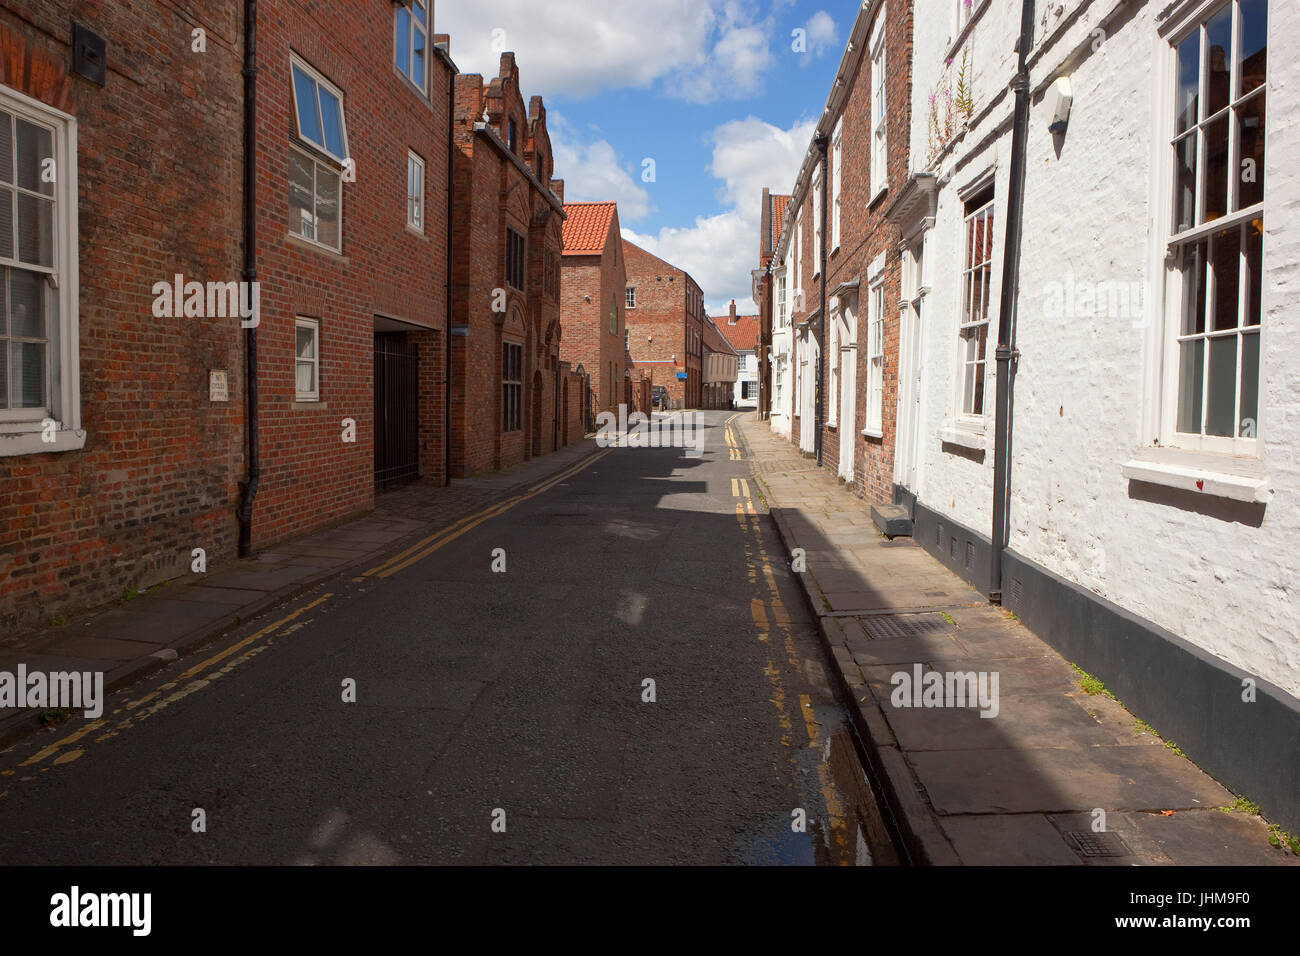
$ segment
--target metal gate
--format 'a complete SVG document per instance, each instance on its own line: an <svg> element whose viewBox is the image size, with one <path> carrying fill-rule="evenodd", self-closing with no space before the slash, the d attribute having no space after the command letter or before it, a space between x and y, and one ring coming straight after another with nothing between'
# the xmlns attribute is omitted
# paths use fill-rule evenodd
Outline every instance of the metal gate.
<svg viewBox="0 0 1300 956"><path fill-rule="evenodd" d="M418 374L419 370L418 347L407 339L405 333L374 333L375 456L375 486L381 490L419 477Z"/></svg>

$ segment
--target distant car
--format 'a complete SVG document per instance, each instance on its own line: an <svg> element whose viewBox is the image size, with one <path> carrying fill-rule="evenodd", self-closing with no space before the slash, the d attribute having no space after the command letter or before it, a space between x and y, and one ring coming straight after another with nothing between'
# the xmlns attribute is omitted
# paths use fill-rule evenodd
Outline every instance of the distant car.
<svg viewBox="0 0 1300 956"><path fill-rule="evenodd" d="M666 409L668 400L667 391L665 386L653 386L652 391L652 408Z"/></svg>

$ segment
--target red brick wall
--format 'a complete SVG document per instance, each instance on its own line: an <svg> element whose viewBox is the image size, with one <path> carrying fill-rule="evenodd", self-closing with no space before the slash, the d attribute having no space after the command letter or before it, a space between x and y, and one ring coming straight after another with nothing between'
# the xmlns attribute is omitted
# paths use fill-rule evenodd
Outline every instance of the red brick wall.
<svg viewBox="0 0 1300 956"><path fill-rule="evenodd" d="M79 249L79 343L82 450L0 458L0 630L46 625L50 618L119 597L125 588L142 588L190 570L192 548L203 547L211 568L234 555L236 535L234 512L242 466L242 333L237 319L154 319L152 284L178 273L204 282L240 279L240 206L242 131L242 3L218 0L182 12L169 5L18 0L0 7L0 84L77 117ZM69 74L72 21L82 22L107 40L108 83L103 87ZM228 370L231 402L208 402L208 369ZM190 52L191 29L207 30L207 53Z"/></svg>
<svg viewBox="0 0 1300 956"><path fill-rule="evenodd" d="M440 330L445 322L447 71L432 57L430 93L424 96L393 68L393 5L364 2L340 6L323 20L310 0L277 0L259 5L258 56L259 277L262 284L262 323L258 330L261 398L262 481L254 507L254 546L262 547L373 506L373 335L377 313ZM357 166L356 183L344 183L341 256L289 237L288 170L290 143L297 139L289 66L291 49L343 91L349 151ZM294 315L321 319L320 402L297 403L294 390ZM423 236L406 228L407 150L426 160L426 222ZM422 428L425 474L441 481L443 454L435 422L424 422ZM346 417L356 422L356 443L343 443L341 423ZM441 366L422 368L424 382L441 380ZM421 347L421 359L439 363L438 350ZM440 402L437 389L422 404Z"/></svg>
<svg viewBox="0 0 1300 956"><path fill-rule="evenodd" d="M616 410L624 395L626 309L624 295L627 282L625 260L621 247L618 220L615 213L601 257L564 255L561 289L562 358L576 368L580 363L590 378L591 407L593 417L601 411ZM611 333L609 320L611 303L617 312L616 332Z"/></svg>
<svg viewBox="0 0 1300 956"><path fill-rule="evenodd" d="M653 363L655 384L665 386L676 407L699 407L702 403L703 305L699 287L687 273L626 240L622 244L627 264L627 284L636 288L636 306L626 312L630 334L629 353L634 363ZM678 372L687 372L687 380L677 379Z"/></svg>
<svg viewBox="0 0 1300 956"><path fill-rule="evenodd" d="M555 390L560 334L559 291L545 289L546 256L560 256L561 215L556 202L537 187L539 182L549 183L552 162L543 103L535 96L526 112L513 54L502 54L499 76L486 83L479 74L456 77L456 179L453 249L453 324L462 332L453 339L452 475L463 476L512 467L534 456L554 450L557 424ZM501 356L504 341L524 345L520 430L503 431ZM507 229L526 237L524 289L510 288L505 277ZM516 131L516 156L532 169L532 178L506 154L511 121ZM491 133L474 130L486 112ZM494 311L503 289L505 311Z"/></svg>

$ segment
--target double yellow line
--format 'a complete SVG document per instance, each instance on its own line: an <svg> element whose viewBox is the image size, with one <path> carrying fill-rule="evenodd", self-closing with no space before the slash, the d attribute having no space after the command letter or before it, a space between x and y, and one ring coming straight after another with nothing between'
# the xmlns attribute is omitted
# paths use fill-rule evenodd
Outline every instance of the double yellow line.
<svg viewBox="0 0 1300 956"><path fill-rule="evenodd" d="M365 572L362 577L386 578L419 562L452 541L486 521L504 513L522 502L537 496L559 483L573 476L609 453L609 448L589 456L570 468L522 493L467 517L421 540L379 565Z"/></svg>
<svg viewBox="0 0 1300 956"><path fill-rule="evenodd" d="M724 423L724 437L729 450L729 456L730 460L741 460L743 456L742 447L739 437L733 429L732 424L739 416L740 412L728 418Z"/></svg>

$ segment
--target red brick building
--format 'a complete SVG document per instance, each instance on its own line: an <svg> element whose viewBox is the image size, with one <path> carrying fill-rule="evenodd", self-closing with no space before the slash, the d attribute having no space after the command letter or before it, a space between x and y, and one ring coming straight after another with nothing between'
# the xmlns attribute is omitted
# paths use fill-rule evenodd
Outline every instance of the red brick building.
<svg viewBox="0 0 1300 956"><path fill-rule="evenodd" d="M373 507L375 488L422 476L446 480L444 405L447 302L447 216L450 85L455 69L443 50L434 48L432 12L422 0L404 6L378 3L338 4L325 19L310 0L269 0L258 5L257 148L257 261L262 317L258 328L260 479L253 505L253 545L258 548Z"/></svg>
<svg viewBox="0 0 1300 956"><path fill-rule="evenodd" d="M912 3L871 3L860 8L817 130L796 182L770 266L777 288L783 283L794 336L791 358L793 368L792 439L811 454L820 446L823 466L836 471L856 492L871 501L892 501L899 338L898 306L903 297L901 241L894 206L916 199L909 175ZM824 400L820 435L816 429L818 381ZM822 243L827 267L822 275Z"/></svg>
<svg viewBox="0 0 1300 956"><path fill-rule="evenodd" d="M155 282L239 282L242 169L242 2L217 0L184 10L171 5L19 0L0 4L0 124L6 149L20 148L0 163L0 199L19 210L17 233L0 238L0 273L8 321L0 326L0 495L0 631L12 632L190 571L192 549L202 547L212 563L235 554L243 426L243 334L239 317L155 316ZM97 66L73 61L74 23L107 50ZM225 373L226 395L208 389L211 371ZM205 52L194 51L194 30L203 30Z"/></svg>
<svg viewBox="0 0 1300 956"><path fill-rule="evenodd" d="M674 408L698 408L703 406L704 303L701 289L688 273L624 239L622 245L627 264L626 300L628 323L628 353L636 368L652 372L654 384L666 386Z"/></svg>
<svg viewBox="0 0 1300 956"><path fill-rule="evenodd" d="M628 401L625 304L628 280L616 204L611 202L566 204L563 234L562 322L565 333L561 353L575 370L581 366L588 378L591 417Z"/></svg>
<svg viewBox="0 0 1300 956"><path fill-rule="evenodd" d="M738 372L738 354L710 317L706 314L703 325L702 400L701 407L708 409L730 409Z"/></svg>
<svg viewBox="0 0 1300 956"><path fill-rule="evenodd" d="M542 98L534 96L525 110L514 53L501 55L499 75L487 83L478 75L461 75L456 80L455 141L455 206L452 247L452 475L459 476L506 468L565 445L565 377L560 358L561 321L562 181L552 181L553 161Z"/></svg>

